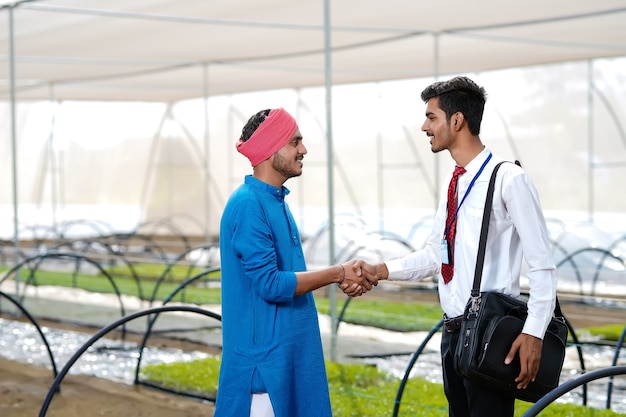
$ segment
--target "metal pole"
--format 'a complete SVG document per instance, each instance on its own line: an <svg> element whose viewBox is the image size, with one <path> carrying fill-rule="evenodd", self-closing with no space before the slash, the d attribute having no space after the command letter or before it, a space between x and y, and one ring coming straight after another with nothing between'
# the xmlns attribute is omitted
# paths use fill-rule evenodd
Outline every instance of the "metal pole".
<svg viewBox="0 0 626 417"><path fill-rule="evenodd" d="M58 201L57 190L57 165L54 140L54 136L57 110L57 106L58 104L55 98L54 85L50 84L50 102L53 107L52 111L52 115L48 140L48 151L50 167L49 171L50 175L51 208L51 216L52 230L56 233L58 233L57 210Z"/></svg>
<svg viewBox="0 0 626 417"><path fill-rule="evenodd" d="M384 217L384 185L383 187L384 175L383 170L385 169L384 164L383 151L384 153L383 141L382 136L379 129L376 135L376 154L377 166L378 168L376 173L377 175L377 194L378 206L379 230L383 231L385 226Z"/></svg>
<svg viewBox="0 0 626 417"><path fill-rule="evenodd" d="M384 153L383 138L380 123L375 126L377 131L376 136L376 164L377 168L376 172L377 182L378 219L378 228L381 232L385 230L385 221L384 210L385 206L384 193L384 169L385 169L383 153ZM382 99L380 91L380 83L376 83L377 89L377 102L378 106L377 110L380 115L384 107L381 105Z"/></svg>
<svg viewBox="0 0 626 417"><path fill-rule="evenodd" d="M594 150L593 143L593 63L590 59L588 62L588 94L587 98L588 104L588 220L592 225L594 221L594 168L595 170L593 159Z"/></svg>
<svg viewBox="0 0 626 417"><path fill-rule="evenodd" d="M437 209L440 197L440 160L439 153L434 155L434 204L435 210ZM440 69L439 67L440 65L439 45L440 37L440 33L434 33L434 80L438 82Z"/></svg>
<svg viewBox="0 0 626 417"><path fill-rule="evenodd" d="M208 242L211 238L210 211L210 176L209 172L210 166L209 160L210 156L209 129L209 83L208 64L203 64L203 78L204 114L204 153L205 151L204 160L205 180L204 193L205 229L208 235L204 237Z"/></svg>
<svg viewBox="0 0 626 417"><path fill-rule="evenodd" d="M324 0L324 37L325 71L325 84L326 124L328 171L328 204L329 238L329 258L332 265L336 262L335 255L335 238L334 215L334 195L333 174L334 166L333 149L332 106L332 78L330 30L330 0ZM336 292L333 284L329 293L331 324L330 356L332 361L336 361L337 357L336 322L337 322L336 307Z"/></svg>
<svg viewBox="0 0 626 417"><path fill-rule="evenodd" d="M14 20L13 16L14 4L8 7L9 13L9 69L10 75L11 127L12 160L13 190L13 206L14 228L14 261L16 266L19 262L19 224L18 211L19 206L18 201L17 159L17 146L16 123L16 103L15 80L15 62L14 39ZM20 279L19 270L17 270L15 275L16 289L16 294L19 294L19 287Z"/></svg>

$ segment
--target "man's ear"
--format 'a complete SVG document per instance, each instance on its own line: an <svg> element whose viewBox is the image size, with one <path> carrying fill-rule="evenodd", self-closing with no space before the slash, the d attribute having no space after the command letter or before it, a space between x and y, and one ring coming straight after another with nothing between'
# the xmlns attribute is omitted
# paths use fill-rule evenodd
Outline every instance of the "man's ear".
<svg viewBox="0 0 626 417"><path fill-rule="evenodd" d="M456 130L460 130L463 124L464 118L464 114L460 112L456 112L452 117L452 124L451 122L452 127Z"/></svg>

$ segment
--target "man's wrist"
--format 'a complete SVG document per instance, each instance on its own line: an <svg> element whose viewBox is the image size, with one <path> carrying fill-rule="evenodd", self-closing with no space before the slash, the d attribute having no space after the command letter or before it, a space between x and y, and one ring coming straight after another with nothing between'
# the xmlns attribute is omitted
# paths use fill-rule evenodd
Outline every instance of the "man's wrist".
<svg viewBox="0 0 626 417"><path fill-rule="evenodd" d="M342 284L345 279L345 269L343 265L342 264L338 264L341 270L341 274L338 282L337 282L339 285Z"/></svg>
<svg viewBox="0 0 626 417"><path fill-rule="evenodd" d="M389 275L389 272L387 267L385 263L380 263L376 265L375 270L376 278L379 280L384 280L388 279Z"/></svg>

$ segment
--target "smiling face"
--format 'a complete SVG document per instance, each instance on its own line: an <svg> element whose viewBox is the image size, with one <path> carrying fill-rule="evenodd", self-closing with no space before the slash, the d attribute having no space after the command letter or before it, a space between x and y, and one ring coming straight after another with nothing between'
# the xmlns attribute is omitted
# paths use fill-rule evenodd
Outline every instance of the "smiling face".
<svg viewBox="0 0 626 417"><path fill-rule="evenodd" d="M451 129L450 120L447 120L446 114L439 106L439 97L433 97L427 101L426 118L421 129L425 132L430 139L431 149L434 154L443 150L450 149L454 143L455 137Z"/></svg>
<svg viewBox="0 0 626 417"><path fill-rule="evenodd" d="M273 155L272 166L275 171L286 179L299 176L302 174L303 165L302 161L307 150L303 143L303 138L298 128L296 130L290 140L278 151Z"/></svg>

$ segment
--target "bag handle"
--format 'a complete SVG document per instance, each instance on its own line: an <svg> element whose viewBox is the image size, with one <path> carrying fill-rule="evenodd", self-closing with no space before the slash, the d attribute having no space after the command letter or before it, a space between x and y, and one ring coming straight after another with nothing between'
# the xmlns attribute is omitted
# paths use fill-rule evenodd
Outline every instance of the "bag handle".
<svg viewBox="0 0 626 417"><path fill-rule="evenodd" d="M491 213L497 172L502 164L509 161L502 161L495 166L490 179L485 202L480 236L479 241L479 245L474 277L473 286L471 293L471 297L476 300L480 294L480 286L484 264L487 237ZM563 317L557 295L555 306L555 316L559 317ZM521 164L516 159L515 164L521 167Z"/></svg>

